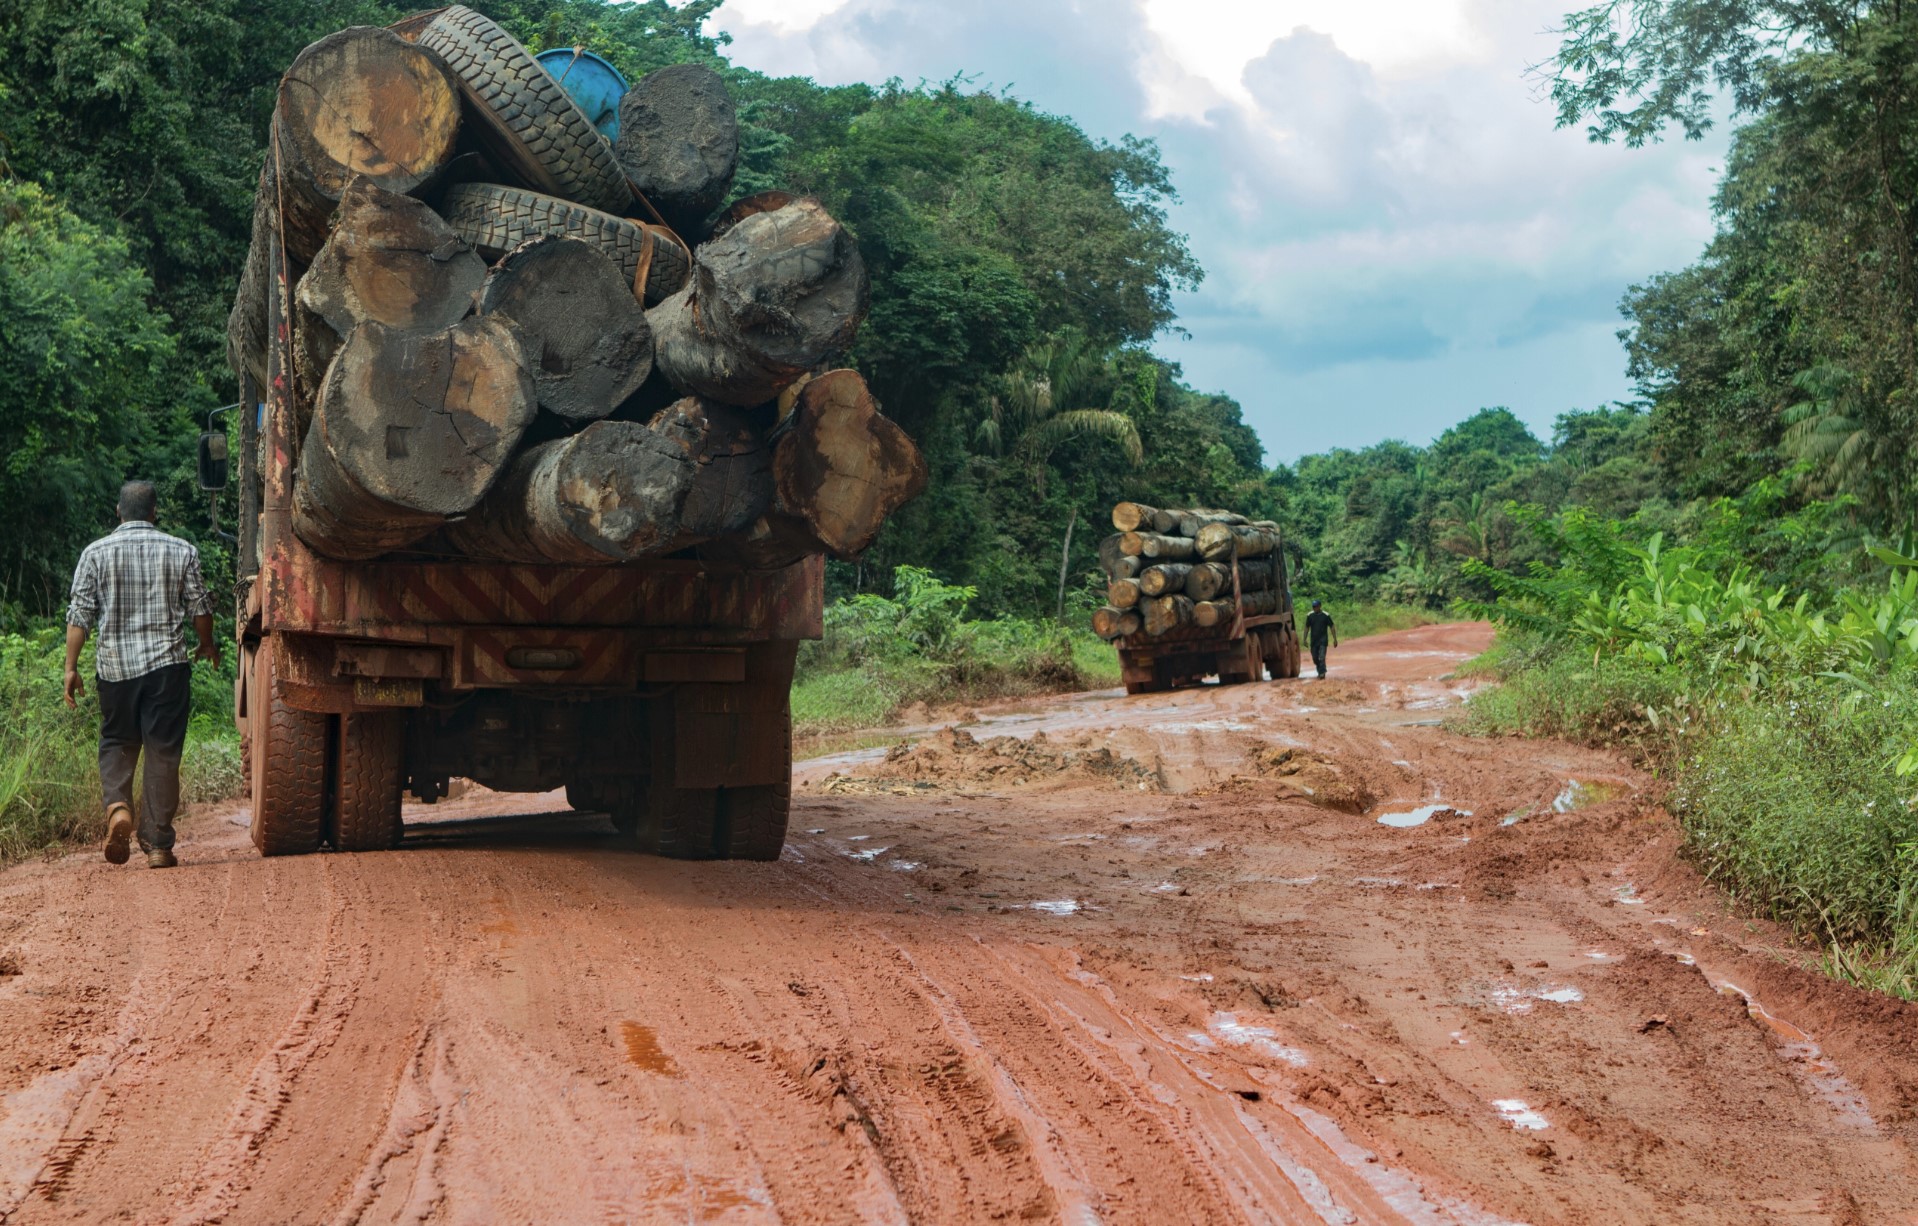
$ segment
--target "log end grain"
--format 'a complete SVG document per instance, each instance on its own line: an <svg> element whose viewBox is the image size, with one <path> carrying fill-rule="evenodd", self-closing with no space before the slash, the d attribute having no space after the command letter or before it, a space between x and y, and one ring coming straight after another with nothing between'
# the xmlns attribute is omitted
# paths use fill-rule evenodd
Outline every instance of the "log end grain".
<svg viewBox="0 0 1918 1226"><path fill-rule="evenodd" d="M855 558L871 545L888 516L923 491L928 480L927 464L907 434L879 412L863 379L855 371L832 371L811 381L801 395L790 430L775 447L773 469L779 509L803 521L830 553L843 559Z"/></svg>
<svg viewBox="0 0 1918 1226"><path fill-rule="evenodd" d="M512 320L527 342L539 405L569 421L592 421L606 416L637 392L652 372L652 333L644 311L617 266L593 246L573 238L542 236L511 250L487 276L477 298L482 315Z"/></svg>

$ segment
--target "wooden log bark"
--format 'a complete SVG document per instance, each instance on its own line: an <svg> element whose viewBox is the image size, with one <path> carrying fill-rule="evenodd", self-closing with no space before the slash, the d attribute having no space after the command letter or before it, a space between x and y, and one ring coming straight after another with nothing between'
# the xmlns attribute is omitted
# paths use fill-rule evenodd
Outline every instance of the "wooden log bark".
<svg viewBox="0 0 1918 1226"><path fill-rule="evenodd" d="M1183 592L1188 575L1193 568L1191 563L1162 563L1144 569L1139 578L1140 591L1149 596L1158 596Z"/></svg>
<svg viewBox="0 0 1918 1226"><path fill-rule="evenodd" d="M1109 605L1122 609L1129 609L1139 604L1141 597L1141 586L1138 580L1129 578L1112 580L1108 585L1107 596Z"/></svg>
<svg viewBox="0 0 1918 1226"><path fill-rule="evenodd" d="M592 245L574 238L540 236L512 249L485 277L477 302L482 315L503 317L517 325L528 345L540 406L568 421L583 422L604 418L642 386L652 371L652 333L643 308L617 266Z"/></svg>
<svg viewBox="0 0 1918 1226"><path fill-rule="evenodd" d="M1196 538L1202 528L1212 523L1241 524L1248 522L1245 517L1232 512L1201 508L1177 511L1179 519L1177 534Z"/></svg>
<svg viewBox="0 0 1918 1226"><path fill-rule="evenodd" d="M1169 509L1159 509L1154 511L1150 524L1150 531L1162 535L1180 535L1181 512Z"/></svg>
<svg viewBox="0 0 1918 1226"><path fill-rule="evenodd" d="M1151 635L1158 636L1179 628L1194 624L1194 602L1181 595L1167 595L1142 601L1139 607L1142 614L1144 631Z"/></svg>
<svg viewBox="0 0 1918 1226"><path fill-rule="evenodd" d="M1138 557L1121 555L1108 570L1109 577L1116 579L1120 578L1135 579L1140 574L1144 567L1144 559Z"/></svg>
<svg viewBox="0 0 1918 1226"><path fill-rule="evenodd" d="M1232 589L1232 569L1229 562L1208 562L1194 565L1186 577L1184 593L1195 600L1206 601L1229 595ZM1271 559L1241 561L1239 567L1241 591L1261 590L1275 586L1275 572Z"/></svg>
<svg viewBox="0 0 1918 1226"><path fill-rule="evenodd" d="M470 319L436 333L408 332L368 323L352 331L333 361L301 451L294 494L293 527L300 537L321 554L345 560L369 558L424 538L451 517L468 513L493 486L537 410L522 343L511 326L494 319Z"/></svg>
<svg viewBox="0 0 1918 1226"><path fill-rule="evenodd" d="M1265 524L1237 525L1215 523L1204 526L1194 539L1198 555L1208 561L1230 560L1234 556L1242 558L1263 556L1274 552L1280 547L1281 536L1275 525Z"/></svg>
<svg viewBox="0 0 1918 1226"><path fill-rule="evenodd" d="M1092 628L1097 635L1108 642L1139 631L1144 623L1141 615L1136 610L1105 607L1094 611L1092 618Z"/></svg>
<svg viewBox="0 0 1918 1226"><path fill-rule="evenodd" d="M1189 560L1195 556L1195 547L1192 539L1164 536L1156 533L1128 532L1121 535L1120 550L1124 555L1166 561Z"/></svg>
<svg viewBox="0 0 1918 1226"><path fill-rule="evenodd" d="M889 515L924 490L929 476L925 461L906 433L882 414L860 374L841 369L813 378L802 391L786 430L773 449L773 474L777 510L803 523L831 556L853 559L870 546Z"/></svg>
<svg viewBox="0 0 1918 1226"><path fill-rule="evenodd" d="M680 63L649 73L634 84L619 103L620 126L614 152L627 177L674 227L684 232L696 229L725 198L737 167L738 129L736 110L721 76L708 67Z"/></svg>
<svg viewBox="0 0 1918 1226"><path fill-rule="evenodd" d="M1196 603L1194 607L1194 624L1202 628L1230 625L1241 610L1246 618L1277 612L1278 594L1274 591L1247 592L1236 605L1230 598Z"/></svg>
<svg viewBox="0 0 1918 1226"><path fill-rule="evenodd" d="M650 311L659 369L681 390L749 408L775 399L782 389L849 348L870 304L867 273L852 237L814 199L796 198L782 208L747 216L723 235L699 247L688 286Z"/></svg>
<svg viewBox="0 0 1918 1226"><path fill-rule="evenodd" d="M453 157L460 116L459 94L452 75L438 57L383 28L355 27L333 33L304 49L282 79L273 128L279 163L288 252L301 264L311 261L326 239L328 219L354 177L364 175L389 192L408 193L428 183Z"/></svg>
<svg viewBox="0 0 1918 1226"><path fill-rule="evenodd" d="M542 444L522 452L488 497L465 519L449 527L443 538L451 547L471 557L498 561L579 565L612 564L671 549L681 533L681 514L697 474L696 440L683 429L656 429L642 423L600 421L569 437Z"/></svg>
<svg viewBox="0 0 1918 1226"><path fill-rule="evenodd" d="M250 377L253 387L264 390L269 384L267 369L267 327L271 245L277 193L277 182L270 157L263 167L257 183L252 216L250 245L227 324L227 359L236 377Z"/></svg>
<svg viewBox="0 0 1918 1226"><path fill-rule="evenodd" d="M687 439L696 469L680 515L680 547L701 540L744 532L771 510L775 497L772 453L765 438L764 414L690 397L670 405L649 423L650 429Z"/></svg>
<svg viewBox="0 0 1918 1226"><path fill-rule="evenodd" d="M487 274L485 262L430 208L419 200L383 189L365 176L356 176L343 193L331 233L300 280L296 289L295 369L304 403L313 402L341 339L362 323L374 323L400 330L436 331L450 327L468 314Z"/></svg>
<svg viewBox="0 0 1918 1226"><path fill-rule="evenodd" d="M1114 506L1111 518L1113 527L1122 533L1144 530L1150 532L1152 519L1157 509L1140 503L1128 502L1120 502Z"/></svg>

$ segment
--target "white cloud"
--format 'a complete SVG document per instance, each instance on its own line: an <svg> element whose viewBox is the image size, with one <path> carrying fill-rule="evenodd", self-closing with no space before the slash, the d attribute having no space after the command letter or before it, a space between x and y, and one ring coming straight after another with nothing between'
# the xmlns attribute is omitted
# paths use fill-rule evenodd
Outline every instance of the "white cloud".
<svg viewBox="0 0 1918 1226"><path fill-rule="evenodd" d="M823 82L944 79L961 70L1074 120L1103 140L1132 132L1157 138L1183 198L1171 214L1209 274L1204 286L1178 304L1190 337L1160 344L1196 386L1237 396L1277 460L1333 443L1358 446L1388 434L1425 439L1484 404L1505 403L1542 428L1558 413L1626 395L1615 305L1627 285L1693 259L1711 231L1707 202L1724 141L1633 150L1589 145L1578 131L1559 131L1525 68L1551 55L1561 0L761 0L729 0L717 23L735 34L734 58L761 71L810 74Z"/></svg>

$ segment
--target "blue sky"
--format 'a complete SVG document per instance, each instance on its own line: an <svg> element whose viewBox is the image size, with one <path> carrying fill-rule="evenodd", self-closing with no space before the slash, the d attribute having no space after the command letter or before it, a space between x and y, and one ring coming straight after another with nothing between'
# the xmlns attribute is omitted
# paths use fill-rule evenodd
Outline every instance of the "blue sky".
<svg viewBox="0 0 1918 1226"><path fill-rule="evenodd" d="M1552 110L1525 67L1550 57L1566 0L728 0L714 24L732 34L735 61L768 73L808 75L825 83L976 75L1110 140L1128 132L1157 139L1183 199L1171 215L1208 273L1203 287L1177 302L1186 337L1163 336L1155 348L1183 366L1189 384L1237 397L1273 461L1395 437L1421 443L1484 405L1508 405L1544 438L1558 413L1628 397L1616 302L1630 283L1692 261L1710 236L1709 197L1723 158L1724 136L1635 150L1591 145L1578 130L1554 130Z"/></svg>

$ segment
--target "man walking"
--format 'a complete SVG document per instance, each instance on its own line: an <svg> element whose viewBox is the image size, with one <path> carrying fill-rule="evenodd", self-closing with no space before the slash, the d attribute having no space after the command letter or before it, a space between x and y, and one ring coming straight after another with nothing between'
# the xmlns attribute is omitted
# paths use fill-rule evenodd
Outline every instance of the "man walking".
<svg viewBox="0 0 1918 1226"><path fill-rule="evenodd" d="M196 657L218 665L221 653L212 636L211 609L194 546L155 529L156 491L149 481L128 481L118 499L119 528L83 550L75 571L68 613L64 697L71 708L83 690L77 662L90 630L98 632L96 667L102 722L98 766L108 818L104 857L114 865L127 862L135 824L131 806L133 778L143 747L147 753L138 838L152 868L176 866L174 821L179 807L179 774L189 715L191 666L180 627L189 615L198 641Z"/></svg>
<svg viewBox="0 0 1918 1226"><path fill-rule="evenodd" d="M1323 611L1321 601L1315 598L1311 603L1311 610L1305 620L1311 654L1320 680L1325 678L1327 669L1327 640L1329 634L1332 647L1339 645L1333 618Z"/></svg>

